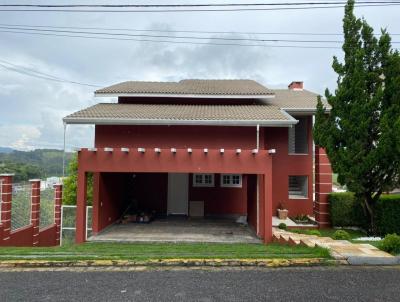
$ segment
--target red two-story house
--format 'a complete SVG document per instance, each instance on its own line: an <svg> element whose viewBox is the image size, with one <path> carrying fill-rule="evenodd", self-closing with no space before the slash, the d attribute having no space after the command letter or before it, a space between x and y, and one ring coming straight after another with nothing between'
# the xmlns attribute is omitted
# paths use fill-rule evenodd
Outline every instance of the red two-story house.
<svg viewBox="0 0 400 302"><path fill-rule="evenodd" d="M302 82L292 82L287 89L269 89L252 80L183 80L179 82L124 82L95 91L96 97L118 97L118 103L100 103L72 114L63 119L66 124L95 124L95 147L78 151L78 177L76 242L86 241L86 204L87 172L94 174L93 203L93 232L98 233L119 219L127 207L127 200L135 199L138 207L164 215L183 215L192 216L192 212L205 217L246 217L249 226L257 236L268 243L272 238L272 216L276 215L277 208L282 205L289 210L289 217L301 214L314 215L320 227L329 223L327 194L331 191L331 171L329 162L323 150L313 147L312 127L317 101L317 94L304 90Z"/></svg>

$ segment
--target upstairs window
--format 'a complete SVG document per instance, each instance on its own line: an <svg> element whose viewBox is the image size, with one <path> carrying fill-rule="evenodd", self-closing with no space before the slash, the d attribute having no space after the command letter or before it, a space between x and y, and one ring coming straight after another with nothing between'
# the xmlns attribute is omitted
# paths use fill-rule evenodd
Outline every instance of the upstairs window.
<svg viewBox="0 0 400 302"><path fill-rule="evenodd" d="M288 191L289 199L301 199L308 198L308 177L306 176L289 176L289 186Z"/></svg>
<svg viewBox="0 0 400 302"><path fill-rule="evenodd" d="M221 174L221 187L237 187L241 188L242 186L242 175L238 174Z"/></svg>
<svg viewBox="0 0 400 302"><path fill-rule="evenodd" d="M214 174L193 174L193 186L196 187L214 187Z"/></svg>
<svg viewBox="0 0 400 302"><path fill-rule="evenodd" d="M289 149L289 154L308 154L308 119L305 117L299 117L301 118L297 118L299 122L295 125L292 127L288 129L288 135L289 139L288 143Z"/></svg>

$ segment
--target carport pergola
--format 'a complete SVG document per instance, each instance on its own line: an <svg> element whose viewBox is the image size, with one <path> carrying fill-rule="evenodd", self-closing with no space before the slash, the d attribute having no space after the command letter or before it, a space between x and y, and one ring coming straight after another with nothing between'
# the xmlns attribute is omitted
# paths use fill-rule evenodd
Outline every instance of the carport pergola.
<svg viewBox="0 0 400 302"><path fill-rule="evenodd" d="M104 172L119 173L147 173L223 173L254 174L258 176L257 211L257 234L266 242L270 242L272 238L272 154L269 150L211 149L172 149L150 148L94 148L90 149L81 149L78 153L78 180L76 234L76 243L86 242L86 222L87 172L100 173ZM93 224L96 225L100 209L98 201L94 200L93 209Z"/></svg>

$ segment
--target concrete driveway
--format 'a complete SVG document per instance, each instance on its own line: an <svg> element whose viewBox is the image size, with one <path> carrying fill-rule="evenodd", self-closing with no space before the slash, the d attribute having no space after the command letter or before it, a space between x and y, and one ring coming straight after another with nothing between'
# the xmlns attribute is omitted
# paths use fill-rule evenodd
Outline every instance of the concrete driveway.
<svg viewBox="0 0 400 302"><path fill-rule="evenodd" d="M222 243L260 243L260 241L249 227L227 219L204 219L182 218L165 218L161 219L157 219L150 223L146 224L135 223L121 224L115 224L107 228L100 233L87 239L90 241L108 242L112 241L121 242L199 242Z"/></svg>

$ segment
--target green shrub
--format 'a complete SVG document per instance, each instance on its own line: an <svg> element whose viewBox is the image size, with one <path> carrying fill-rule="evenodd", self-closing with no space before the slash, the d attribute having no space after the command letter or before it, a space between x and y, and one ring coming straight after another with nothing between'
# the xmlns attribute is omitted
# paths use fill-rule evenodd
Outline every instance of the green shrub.
<svg viewBox="0 0 400 302"><path fill-rule="evenodd" d="M353 193L345 192L343 193L332 193L329 195L330 213L332 226L344 227L349 226L355 226L363 228L368 228L368 220L365 216L360 202L357 202ZM393 233L400 234L400 194L395 195L382 195L375 206L375 221L378 234L383 235Z"/></svg>
<svg viewBox="0 0 400 302"><path fill-rule="evenodd" d="M400 236L396 234L387 234L380 244L380 248L385 251L396 255L399 254L400 254Z"/></svg>
<svg viewBox="0 0 400 302"><path fill-rule="evenodd" d="M300 214L292 218L292 220L304 222L308 222L309 220L308 216L304 214Z"/></svg>
<svg viewBox="0 0 400 302"><path fill-rule="evenodd" d="M375 220L379 235L382 235L394 233L400 234L400 195L382 195L378 201L376 205L375 212Z"/></svg>
<svg viewBox="0 0 400 302"><path fill-rule="evenodd" d="M338 230L333 233L332 238L336 240L350 240L351 238L351 237L349 233L343 230Z"/></svg>
<svg viewBox="0 0 400 302"><path fill-rule="evenodd" d="M313 229L309 229L311 230L307 230L304 232L308 235L322 236L321 235L321 234L319 230Z"/></svg>
<svg viewBox="0 0 400 302"><path fill-rule="evenodd" d="M329 195L330 215L332 226L344 227L348 226L352 226L365 227L367 224L367 220L365 216L364 217L364 212L360 202L357 202L355 198L353 193L347 192L341 193L332 193Z"/></svg>
<svg viewBox="0 0 400 302"><path fill-rule="evenodd" d="M284 223L280 223L278 226L279 229L286 230L287 229L287 225Z"/></svg>

